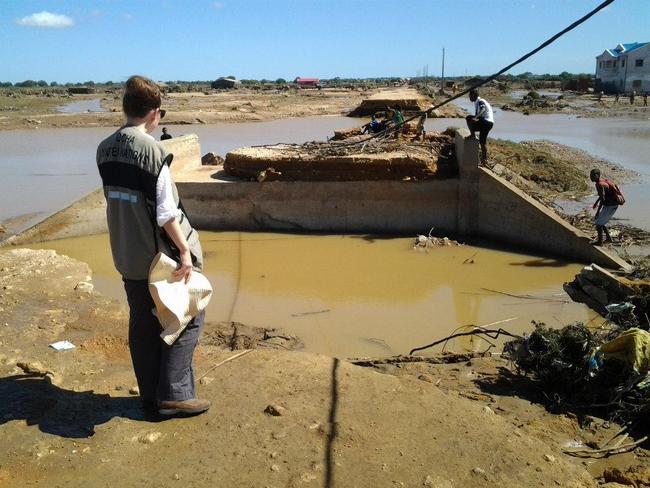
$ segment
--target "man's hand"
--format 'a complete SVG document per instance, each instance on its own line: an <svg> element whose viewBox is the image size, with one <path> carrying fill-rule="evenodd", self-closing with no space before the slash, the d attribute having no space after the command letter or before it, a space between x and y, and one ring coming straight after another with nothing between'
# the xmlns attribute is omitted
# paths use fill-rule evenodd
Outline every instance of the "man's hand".
<svg viewBox="0 0 650 488"><path fill-rule="evenodd" d="M178 279L183 279L187 284L191 276L192 268L192 261L188 243L184 235L176 218L171 218L163 227L164 229L176 246L180 252L180 266L173 274L174 277Z"/></svg>
<svg viewBox="0 0 650 488"><path fill-rule="evenodd" d="M180 253L182 254L180 256L181 262L179 268L175 271L174 271L173 275L176 279L183 280L186 285L188 283L191 276L192 270L192 264L191 255L188 249Z"/></svg>

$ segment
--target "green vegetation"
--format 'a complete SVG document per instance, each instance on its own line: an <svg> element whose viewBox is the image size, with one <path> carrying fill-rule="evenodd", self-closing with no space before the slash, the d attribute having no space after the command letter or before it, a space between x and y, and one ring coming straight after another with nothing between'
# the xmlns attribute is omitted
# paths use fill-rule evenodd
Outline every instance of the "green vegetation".
<svg viewBox="0 0 650 488"><path fill-rule="evenodd" d="M588 190L587 175L569 161L561 158L550 149L528 142L517 143L496 139L490 141L489 147L490 155L490 160L502 165L520 175L527 180L533 181L546 190L559 193L567 192L576 193L581 193Z"/></svg>

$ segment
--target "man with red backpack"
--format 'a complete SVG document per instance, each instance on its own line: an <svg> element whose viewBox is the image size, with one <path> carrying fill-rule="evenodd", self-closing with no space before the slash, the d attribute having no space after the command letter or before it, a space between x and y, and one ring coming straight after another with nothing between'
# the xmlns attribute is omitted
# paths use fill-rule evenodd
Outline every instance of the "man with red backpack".
<svg viewBox="0 0 650 488"><path fill-rule="evenodd" d="M605 178L601 177L601 172L597 169L592 169L590 173L590 180L595 183L598 197L593 206L594 210L598 207L595 217L596 230L598 235L597 240L592 243L599 246L603 245L603 231L606 237L605 242L611 243L612 240L606 225L617 210L619 205L623 205L625 201L621 192L616 184Z"/></svg>

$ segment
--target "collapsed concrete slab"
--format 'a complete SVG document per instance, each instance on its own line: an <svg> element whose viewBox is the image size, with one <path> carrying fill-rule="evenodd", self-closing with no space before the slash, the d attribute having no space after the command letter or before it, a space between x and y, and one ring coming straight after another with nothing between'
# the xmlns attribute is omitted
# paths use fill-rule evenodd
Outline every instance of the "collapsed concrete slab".
<svg viewBox="0 0 650 488"><path fill-rule="evenodd" d="M387 107L395 108L396 106L400 106L403 113L408 114L419 112L429 109L433 105L432 100L422 95L416 89L406 89L402 88L393 90L383 90L370 96L370 97L364 100L347 115L351 117L367 117L371 115L384 115ZM455 118L465 117L467 112L451 102L428 115L432 118L440 117Z"/></svg>
<svg viewBox="0 0 650 488"><path fill-rule="evenodd" d="M379 143L374 140L351 142L310 143L301 145L279 145L242 148L228 153L225 160L224 169L228 175L260 181L359 181L377 180L428 179L455 176L457 167L453 151L452 137L441 134L434 138L416 142L404 142L394 139Z"/></svg>
<svg viewBox="0 0 650 488"><path fill-rule="evenodd" d="M388 107L400 106L403 112L418 112L426 109L431 105L426 99L414 90L398 89L400 90L387 90L381 91L373 95L366 99L362 100L361 104L349 113L348 116L353 117L360 117L369 116L383 111Z"/></svg>

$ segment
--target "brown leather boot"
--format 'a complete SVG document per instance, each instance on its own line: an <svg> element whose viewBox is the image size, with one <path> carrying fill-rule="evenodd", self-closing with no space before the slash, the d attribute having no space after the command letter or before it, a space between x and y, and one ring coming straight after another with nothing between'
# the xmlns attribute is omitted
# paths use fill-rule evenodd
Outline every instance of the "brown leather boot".
<svg viewBox="0 0 650 488"><path fill-rule="evenodd" d="M202 399L195 398L181 401L160 401L159 406L158 413L163 416L191 416L200 414L208 410L211 404L210 401Z"/></svg>

